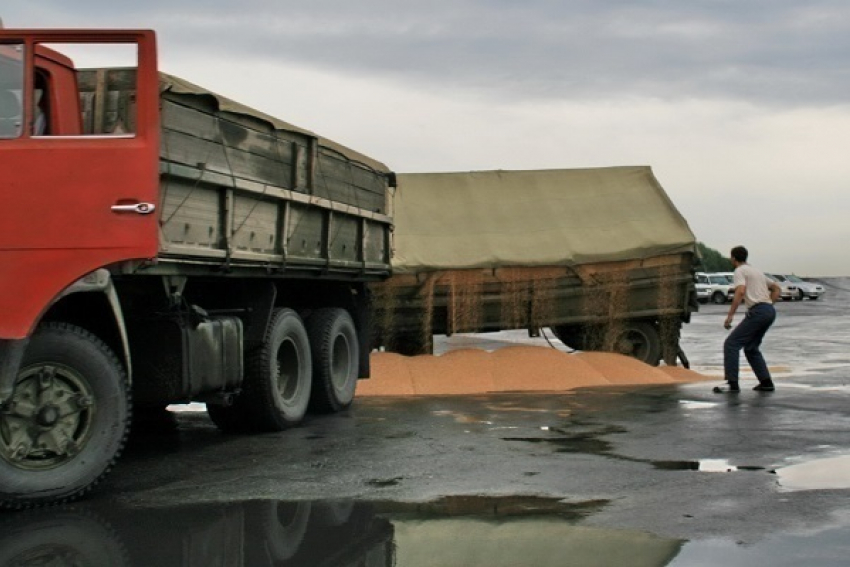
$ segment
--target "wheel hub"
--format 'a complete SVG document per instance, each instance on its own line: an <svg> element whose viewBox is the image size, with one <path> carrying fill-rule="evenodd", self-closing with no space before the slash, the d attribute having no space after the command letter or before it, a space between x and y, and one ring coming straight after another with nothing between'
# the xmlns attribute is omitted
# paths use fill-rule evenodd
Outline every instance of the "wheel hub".
<svg viewBox="0 0 850 567"><path fill-rule="evenodd" d="M21 469L42 470L61 465L77 453L91 433L92 415L89 410L92 404L92 393L85 379L70 369L51 365L41 365L23 371L19 377L12 396L0 413L0 456Z"/></svg>
<svg viewBox="0 0 850 567"><path fill-rule="evenodd" d="M35 422L42 427L51 427L55 425L60 416L58 407L54 405L50 404L41 408L38 412L35 418Z"/></svg>

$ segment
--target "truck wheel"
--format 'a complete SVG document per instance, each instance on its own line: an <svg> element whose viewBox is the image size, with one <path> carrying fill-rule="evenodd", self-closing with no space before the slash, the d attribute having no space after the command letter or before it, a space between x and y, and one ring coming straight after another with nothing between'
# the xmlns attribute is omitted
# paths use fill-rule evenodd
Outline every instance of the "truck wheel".
<svg viewBox="0 0 850 567"><path fill-rule="evenodd" d="M584 328L580 326L570 326L563 325L552 327L551 328L556 337L567 346L577 350L585 350L586 347L585 332Z"/></svg>
<svg viewBox="0 0 850 567"><path fill-rule="evenodd" d="M349 407L353 401L359 372L359 345L356 328L350 315L346 310L337 308L329 308L316 311L305 321L312 351L313 371L313 381L310 408L318 412L327 413L338 412Z"/></svg>
<svg viewBox="0 0 850 567"><path fill-rule="evenodd" d="M432 353L432 346L429 348L421 334L407 333L396 336L393 341L391 351L404 356L415 356Z"/></svg>
<svg viewBox="0 0 850 567"><path fill-rule="evenodd" d="M712 296L712 300L714 304L722 304L726 303L727 299L727 295L722 292L718 291L719 292L715 292Z"/></svg>
<svg viewBox="0 0 850 567"><path fill-rule="evenodd" d="M232 411L242 415L251 431L280 431L300 423L306 412L311 395L312 375L312 365L309 339L303 322L296 312L286 307L274 311L261 347L247 355L246 374L242 392L236 400Z"/></svg>
<svg viewBox="0 0 850 567"><path fill-rule="evenodd" d="M98 483L112 467L124 446L129 431L130 395L126 373L110 348L94 335L76 326L58 323L49 323L40 328L32 337L23 359L12 396L0 410L0 508L21 508L70 500L79 497Z"/></svg>
<svg viewBox="0 0 850 567"><path fill-rule="evenodd" d="M250 433L253 429L251 425L251 420L247 417L240 404L226 405L207 403L206 405L209 418L221 432L231 434Z"/></svg>
<svg viewBox="0 0 850 567"><path fill-rule="evenodd" d="M627 355L653 366L658 365L661 355L661 347L659 335L655 325L645 322L628 322L624 322L624 328L616 343L615 352Z"/></svg>

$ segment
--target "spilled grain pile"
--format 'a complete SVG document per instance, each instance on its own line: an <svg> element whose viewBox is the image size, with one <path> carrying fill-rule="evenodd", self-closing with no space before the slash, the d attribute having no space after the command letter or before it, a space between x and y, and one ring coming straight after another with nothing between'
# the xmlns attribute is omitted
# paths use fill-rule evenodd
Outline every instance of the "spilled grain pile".
<svg viewBox="0 0 850 567"><path fill-rule="evenodd" d="M491 352L477 349L464 349L449 352L439 356L425 355L409 357L387 352L372 353L372 378L358 383L358 396L454 395L517 391L563 391L589 386L668 384L705 380L705 376L680 367L653 367L619 354L596 352L566 353L554 349L534 346L511 346Z"/></svg>

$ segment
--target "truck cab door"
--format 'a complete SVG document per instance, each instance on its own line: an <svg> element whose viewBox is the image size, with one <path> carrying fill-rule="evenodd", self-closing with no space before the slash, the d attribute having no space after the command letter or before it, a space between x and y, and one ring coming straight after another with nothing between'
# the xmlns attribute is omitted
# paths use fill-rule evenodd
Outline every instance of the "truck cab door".
<svg viewBox="0 0 850 567"><path fill-rule="evenodd" d="M27 337L46 308L63 289L98 268L156 257L158 245L159 114L158 78L154 32L146 31L16 30L0 30L0 193L3 205L0 209L0 340ZM96 92L80 101L78 65L108 59L118 51L133 54L135 68L121 76L134 84L120 86L128 95L116 98L106 83L98 83ZM115 115L129 116L116 125ZM101 127L107 122L114 126L108 131Z"/></svg>

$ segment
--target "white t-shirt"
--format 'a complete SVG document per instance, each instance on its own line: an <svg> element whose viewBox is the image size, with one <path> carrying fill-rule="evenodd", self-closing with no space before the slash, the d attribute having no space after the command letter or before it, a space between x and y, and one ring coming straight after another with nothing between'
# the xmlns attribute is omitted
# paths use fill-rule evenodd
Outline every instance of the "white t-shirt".
<svg viewBox="0 0 850 567"><path fill-rule="evenodd" d="M768 281L764 273L747 264L742 264L735 269L733 283L736 288L742 285L745 286L744 300L745 304L748 309L758 303L772 303L770 291L768 287Z"/></svg>

